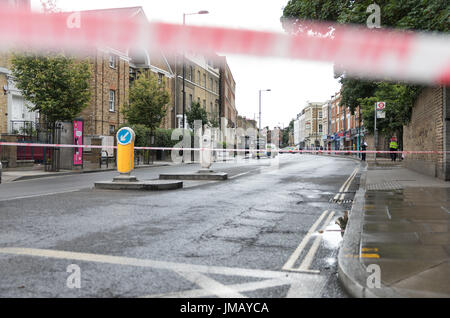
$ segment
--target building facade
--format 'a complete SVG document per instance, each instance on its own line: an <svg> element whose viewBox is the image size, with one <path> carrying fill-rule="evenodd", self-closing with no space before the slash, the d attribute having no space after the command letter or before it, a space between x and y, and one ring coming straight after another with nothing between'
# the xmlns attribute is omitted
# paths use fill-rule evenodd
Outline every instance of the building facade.
<svg viewBox="0 0 450 318"><path fill-rule="evenodd" d="M220 69L220 96L219 100L220 106L220 118L226 118L228 127L237 127L237 113L235 101L236 83L229 67L225 56L219 56L218 58Z"/></svg>
<svg viewBox="0 0 450 318"><path fill-rule="evenodd" d="M364 128L359 105L352 114L351 110L345 105L340 105L341 99L342 98L340 92L335 94L330 102L330 122L331 126L330 133L330 149L335 150L347 150L356 151L360 150L360 146L362 143L364 136Z"/></svg>
<svg viewBox="0 0 450 318"><path fill-rule="evenodd" d="M184 60L182 54L173 55L169 61L176 74L176 80L174 84L174 94L173 98L175 102L175 108L174 117L175 125L170 128L179 128L183 127L182 123L183 111L183 59L185 67L185 76L184 80L185 90L185 113L190 110L192 103L196 102L200 104L203 109L205 109L208 115L208 120L219 122L220 83L220 69L215 59L209 58L203 55L197 54L193 52L185 53ZM185 115L185 127L188 127L187 121Z"/></svg>

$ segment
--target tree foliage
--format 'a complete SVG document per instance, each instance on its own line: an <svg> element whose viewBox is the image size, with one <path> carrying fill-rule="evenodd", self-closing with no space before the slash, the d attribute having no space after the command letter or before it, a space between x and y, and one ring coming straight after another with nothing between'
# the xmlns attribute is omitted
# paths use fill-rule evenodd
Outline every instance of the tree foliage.
<svg viewBox="0 0 450 318"><path fill-rule="evenodd" d="M194 122L197 121L202 121L202 127L209 124L207 113L205 109L201 107L200 103L197 102L193 102L190 109L186 113L187 122L192 129L194 126Z"/></svg>
<svg viewBox="0 0 450 318"><path fill-rule="evenodd" d="M132 125L143 125L147 127L152 131L159 127L166 114L168 104L170 100L169 93L165 90L163 85L160 85L155 77L151 75L142 74L138 79L134 81L130 89L129 98L129 104L126 105L123 112L128 123Z"/></svg>
<svg viewBox="0 0 450 318"><path fill-rule="evenodd" d="M423 30L430 31L449 32L449 27L448 20L450 12L450 5L448 1L444 0L429 0L425 1L421 0L377 0L375 3L381 7L381 23L383 28L384 27L423 31ZM365 25L369 15L366 11L368 6L374 3L374 0L362 0L358 1L350 0L290 0L283 10L283 18L298 18L304 20L331 21L329 22L360 24Z"/></svg>
<svg viewBox="0 0 450 318"><path fill-rule="evenodd" d="M407 124L410 118L414 101L420 90L419 86L402 83L380 82L351 78L341 74L339 75L342 86L341 94L342 98L340 104L348 106L353 113L360 102L363 109L363 117L365 125L372 132L374 113L373 106L375 101L388 101L386 113L387 119L381 123L381 129L387 132L391 132L402 129L402 125ZM401 0L376 0L381 9L381 26L385 28L392 28L408 30L438 32L449 32L449 23L450 5L447 0ZM284 9L282 19L293 19L327 21L331 23L347 23L365 25L370 14L366 12L369 5L373 4L374 0L363 0L359 1L347 0L290 0ZM289 24L285 24L285 30L289 32ZM322 30L310 30L314 32L319 32Z"/></svg>
<svg viewBox="0 0 450 318"><path fill-rule="evenodd" d="M24 54L15 54L12 58L12 72L17 87L21 92L25 99L34 104L30 109L33 111L37 111L46 118L49 123L54 123L58 121L70 121L80 114L81 112L89 103L91 94L89 84L91 76L90 66L88 61L77 61L73 58L58 54L50 53L46 55Z"/></svg>
<svg viewBox="0 0 450 318"><path fill-rule="evenodd" d="M420 91L420 87L394 83L379 82L373 97L369 97L359 98L358 101L361 106L362 117L364 121L364 125L368 131L373 131L374 127L375 105L376 102L382 101L386 103L385 111L386 113L386 119L377 119L377 130L386 135L401 134L404 125L408 123L410 118L409 115L412 111L413 103Z"/></svg>

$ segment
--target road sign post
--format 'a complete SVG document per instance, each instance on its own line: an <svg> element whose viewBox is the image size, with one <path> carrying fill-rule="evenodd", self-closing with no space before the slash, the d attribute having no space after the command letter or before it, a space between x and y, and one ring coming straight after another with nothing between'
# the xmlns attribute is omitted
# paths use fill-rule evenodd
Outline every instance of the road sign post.
<svg viewBox="0 0 450 318"><path fill-rule="evenodd" d="M117 170L121 175L125 174L129 175L134 168L134 150L135 134L133 130L128 127L124 127L117 132Z"/></svg>
<svg viewBox="0 0 450 318"><path fill-rule="evenodd" d="M377 148L378 139L377 128L377 118L381 118L379 119L385 118L385 109L386 103L384 102L376 102L375 105L374 125L374 147L375 151L374 156L376 162L376 160L377 152L376 154Z"/></svg>

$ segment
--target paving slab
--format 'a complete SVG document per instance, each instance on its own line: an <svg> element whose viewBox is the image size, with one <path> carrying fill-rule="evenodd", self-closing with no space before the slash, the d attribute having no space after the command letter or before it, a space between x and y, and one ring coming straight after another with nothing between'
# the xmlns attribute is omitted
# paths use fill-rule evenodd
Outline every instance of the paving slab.
<svg viewBox="0 0 450 318"><path fill-rule="evenodd" d="M381 171L368 170L366 165L362 165L361 186L356 195L338 259L339 278L349 293L356 297L450 297L450 230L450 215L449 211L450 183L420 175L407 169L395 167ZM380 288L372 288L368 283L370 265L379 265L381 282ZM373 185L389 184L393 182L401 184L402 189L395 189Z"/></svg>

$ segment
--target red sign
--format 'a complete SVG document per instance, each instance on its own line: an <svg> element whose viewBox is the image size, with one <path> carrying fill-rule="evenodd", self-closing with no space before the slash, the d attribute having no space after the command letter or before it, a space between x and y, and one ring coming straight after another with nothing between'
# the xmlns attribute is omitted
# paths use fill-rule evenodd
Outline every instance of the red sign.
<svg viewBox="0 0 450 318"><path fill-rule="evenodd" d="M377 110L384 110L385 106L386 106L385 102L377 102Z"/></svg>
<svg viewBox="0 0 450 318"><path fill-rule="evenodd" d="M83 144L83 121L74 121L73 123L74 139L74 145L82 146ZM83 148L74 148L73 166L74 165L82 165L83 163Z"/></svg>

